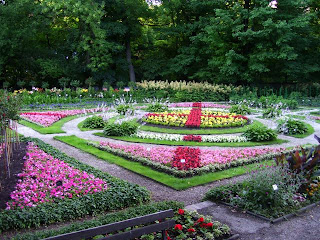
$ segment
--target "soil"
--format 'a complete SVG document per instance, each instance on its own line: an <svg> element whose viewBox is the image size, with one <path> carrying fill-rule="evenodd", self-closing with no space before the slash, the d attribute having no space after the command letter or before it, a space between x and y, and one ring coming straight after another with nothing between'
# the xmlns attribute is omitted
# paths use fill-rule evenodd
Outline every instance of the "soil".
<svg viewBox="0 0 320 240"><path fill-rule="evenodd" d="M17 174L21 173L24 165L24 159L23 159L26 154L26 147L27 143L23 142L21 142L17 147L17 148L13 150L13 155L10 161L10 168L11 174L10 178L4 173L3 169L4 169L2 165L1 164L0 173L0 209L5 209L6 207L6 202L10 199L10 195L12 191L14 191L16 185L19 178L18 178Z"/></svg>

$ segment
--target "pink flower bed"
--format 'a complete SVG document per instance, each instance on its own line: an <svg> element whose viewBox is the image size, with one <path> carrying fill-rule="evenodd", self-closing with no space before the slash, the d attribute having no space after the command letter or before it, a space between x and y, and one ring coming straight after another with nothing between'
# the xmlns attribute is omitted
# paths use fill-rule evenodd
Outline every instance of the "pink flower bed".
<svg viewBox="0 0 320 240"><path fill-rule="evenodd" d="M123 152L131 154L132 156L139 157L147 158L154 162L165 164L171 163L173 159L175 154L175 150L174 148L162 147L145 147L137 144L133 145L126 145L116 144L109 142L100 142L100 146L107 146L113 149L115 149L123 151Z"/></svg>
<svg viewBox="0 0 320 240"><path fill-rule="evenodd" d="M320 117L318 116L313 116L312 118L315 120L320 120Z"/></svg>
<svg viewBox="0 0 320 240"><path fill-rule="evenodd" d="M74 168L62 161L54 158L40 149L32 143L29 143L27 147L27 152L25 158L23 173L18 174L19 179L16 188L10 195L11 199L7 204L7 209L11 209L29 207L33 207L44 202L52 202L56 199L72 198L107 190L107 183L99 178L96 178L92 175Z"/></svg>
<svg viewBox="0 0 320 240"><path fill-rule="evenodd" d="M53 111L41 112L28 112L20 113L20 116L25 119L30 121L41 125L45 127L47 127L51 125L55 122L60 120L61 119L66 117L71 116L82 114L89 113L101 112L103 110L107 110L108 109L94 108L92 109L86 109L78 110L80 109L72 110Z"/></svg>
<svg viewBox="0 0 320 240"><path fill-rule="evenodd" d="M202 108L222 108L226 109L231 107L227 105L226 105L210 103L211 102L202 102L201 104ZM193 107L193 102L183 102L179 103L173 103L168 106L170 107Z"/></svg>
<svg viewBox="0 0 320 240"><path fill-rule="evenodd" d="M200 156L201 160L201 164L204 166L210 164L223 164L230 163L239 159L248 159L256 157L267 154L281 152L285 150L282 148L264 148L254 149L250 148L236 149L228 148L230 149L219 149L215 150L203 149Z"/></svg>
<svg viewBox="0 0 320 240"><path fill-rule="evenodd" d="M200 160L199 165L200 167L205 166L211 164L224 164L239 160L240 159L249 159L263 155L267 154L281 152L285 150L282 148L263 148L255 149L251 148L235 149L218 149L217 150L201 149L199 151L199 156ZM154 162L162 163L167 165L172 163L176 155L176 148L164 147L155 147L151 148L142 146L137 144L131 145L126 145L116 144L108 142L100 142L100 146L107 146L113 149L119 150L129 154L135 157L141 157L146 158ZM182 154L180 148L179 152L180 156ZM188 151L186 146L183 150Z"/></svg>

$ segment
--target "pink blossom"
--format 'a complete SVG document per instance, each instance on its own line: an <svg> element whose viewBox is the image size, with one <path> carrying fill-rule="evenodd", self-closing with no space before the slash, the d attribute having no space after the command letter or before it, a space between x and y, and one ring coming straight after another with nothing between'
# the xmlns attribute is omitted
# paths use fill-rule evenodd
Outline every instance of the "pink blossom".
<svg viewBox="0 0 320 240"><path fill-rule="evenodd" d="M71 198L106 190L107 188L107 183L99 178L95 178L92 174L88 174L72 167L62 161L51 156L40 149L32 143L29 143L27 147L27 152L25 158L23 173L18 174L19 179L14 191L10 194L11 200L7 202L7 209L23 208L27 206L32 207L44 202L51 202L57 199Z"/></svg>

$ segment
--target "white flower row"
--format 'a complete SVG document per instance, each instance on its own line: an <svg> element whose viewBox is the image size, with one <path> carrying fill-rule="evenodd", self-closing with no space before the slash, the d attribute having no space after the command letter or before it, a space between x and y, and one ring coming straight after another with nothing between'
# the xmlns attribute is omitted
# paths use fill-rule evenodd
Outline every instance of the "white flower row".
<svg viewBox="0 0 320 240"><path fill-rule="evenodd" d="M137 137L145 139L165 140L172 141L183 141L183 137L187 135L175 134L167 134L150 132L138 131L137 133L132 136ZM215 142L219 143L228 142L246 142L247 138L242 136L224 135L201 135L202 139L202 142Z"/></svg>

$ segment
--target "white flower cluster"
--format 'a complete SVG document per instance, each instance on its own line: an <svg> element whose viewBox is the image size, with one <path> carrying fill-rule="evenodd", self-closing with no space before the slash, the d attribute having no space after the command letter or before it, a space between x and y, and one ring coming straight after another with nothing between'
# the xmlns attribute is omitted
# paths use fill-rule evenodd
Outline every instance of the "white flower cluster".
<svg viewBox="0 0 320 240"><path fill-rule="evenodd" d="M172 141L183 141L183 137L187 135L175 134L167 134L150 132L138 131L137 133L132 136L137 137L145 139L165 140ZM244 142L248 141L246 137L241 136L225 135L201 135L202 139L202 142L214 142L218 143L231 142Z"/></svg>

